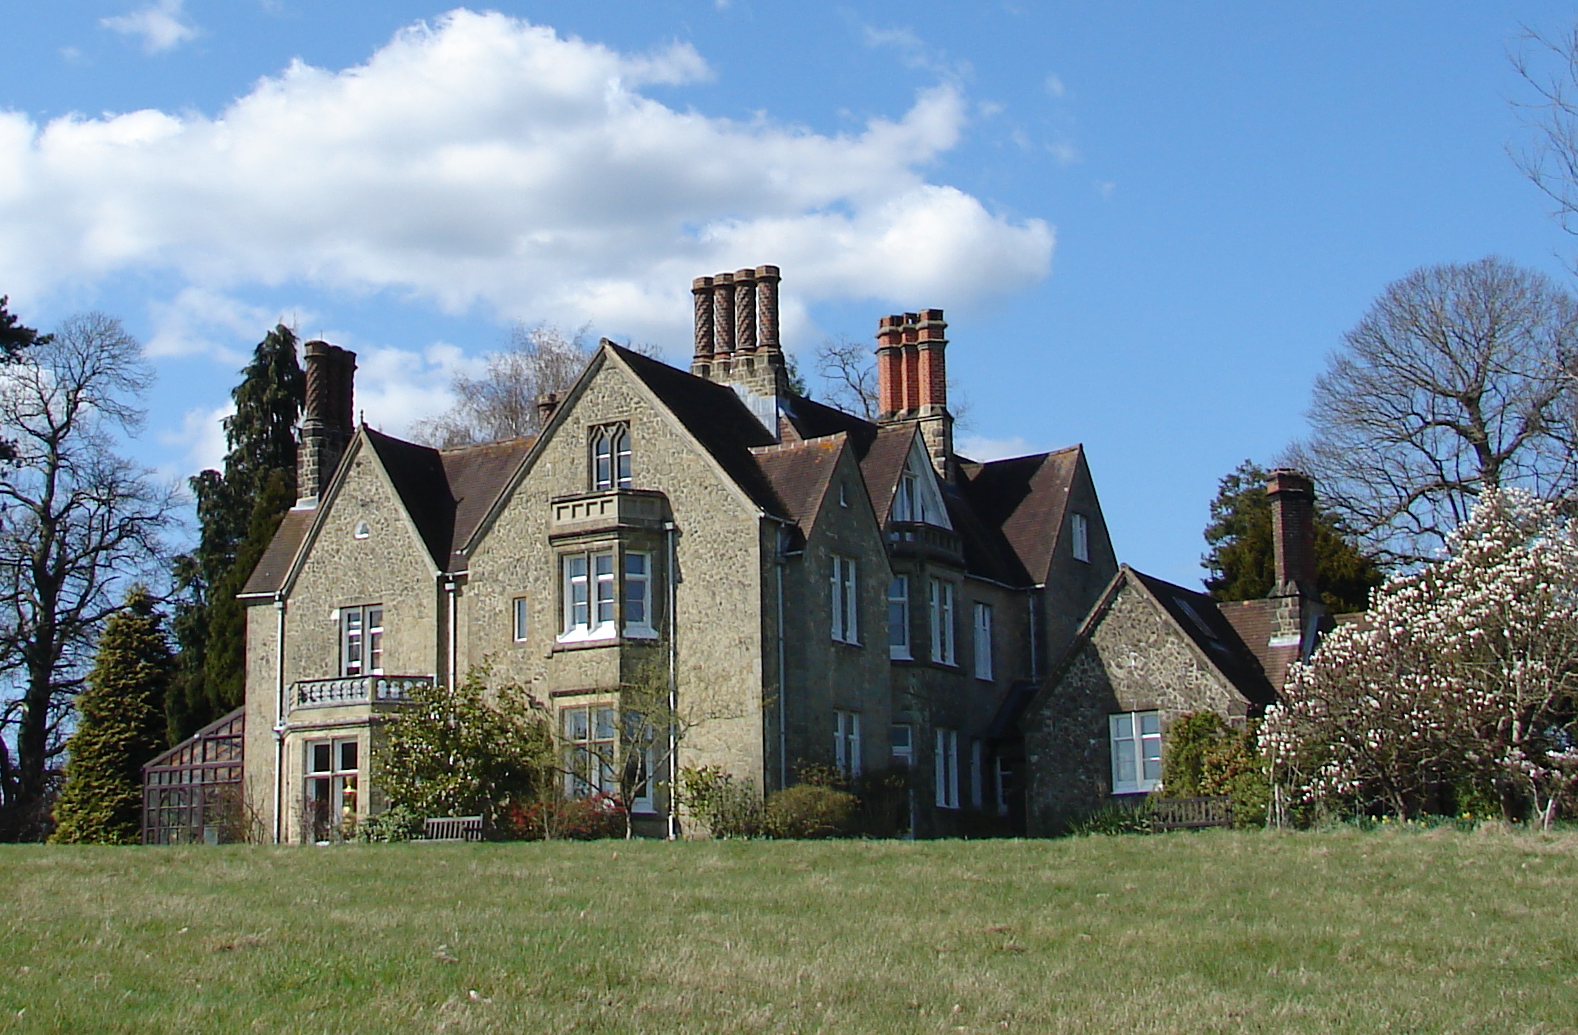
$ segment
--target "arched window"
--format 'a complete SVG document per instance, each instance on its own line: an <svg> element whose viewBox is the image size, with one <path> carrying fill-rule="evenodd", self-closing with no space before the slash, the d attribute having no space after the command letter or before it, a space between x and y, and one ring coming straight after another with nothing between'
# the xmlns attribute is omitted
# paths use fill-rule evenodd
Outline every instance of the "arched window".
<svg viewBox="0 0 1578 1035"><path fill-rule="evenodd" d="M630 487L632 483L631 472L632 459L630 434L627 424L612 424L593 429L591 449L591 487L593 491Z"/></svg>

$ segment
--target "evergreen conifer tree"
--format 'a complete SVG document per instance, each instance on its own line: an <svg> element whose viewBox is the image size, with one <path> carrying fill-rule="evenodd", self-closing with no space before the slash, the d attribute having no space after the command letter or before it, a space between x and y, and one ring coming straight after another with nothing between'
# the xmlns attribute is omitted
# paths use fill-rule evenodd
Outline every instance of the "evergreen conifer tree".
<svg viewBox="0 0 1578 1035"><path fill-rule="evenodd" d="M1210 548L1201 561L1210 574L1204 583L1213 597L1220 601L1259 599L1269 594L1275 585L1275 564L1271 505L1264 489L1270 472L1247 459L1220 481L1218 495L1211 505L1211 521L1204 533ZM1365 610L1371 591L1382 583L1384 575L1373 558L1361 553L1317 502L1315 526L1316 575L1323 601L1333 614Z"/></svg>
<svg viewBox="0 0 1578 1035"><path fill-rule="evenodd" d="M137 585L128 595L124 608L107 621L85 689L77 698L78 726L69 741L64 786L54 808L55 828L51 842L131 844L140 842L143 765L158 753L164 742L164 699L175 666L161 615L147 589Z"/></svg>
<svg viewBox="0 0 1578 1035"><path fill-rule="evenodd" d="M241 616L233 600L295 495L295 425L304 403L305 377L298 360L295 334L280 324L261 341L232 394L237 411L223 422L228 447L223 473L209 469L190 479L200 528L197 549L177 560L176 575L186 598L178 605L173 627L180 650L180 667L169 700L168 723L172 744L239 705L243 658ZM221 636L223 650L214 649L216 606L223 605L229 622ZM250 542L255 527L267 526L267 536L249 557L243 557L243 544Z"/></svg>

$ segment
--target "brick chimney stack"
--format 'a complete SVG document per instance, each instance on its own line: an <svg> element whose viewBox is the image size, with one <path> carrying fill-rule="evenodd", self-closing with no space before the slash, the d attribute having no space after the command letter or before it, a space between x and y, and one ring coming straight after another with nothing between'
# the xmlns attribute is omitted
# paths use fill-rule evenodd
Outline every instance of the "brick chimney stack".
<svg viewBox="0 0 1578 1035"><path fill-rule="evenodd" d="M765 265L693 280L695 343L691 372L719 384L730 384L774 436L778 435L783 400L789 395L787 373L780 340L779 299L780 270L777 266Z"/></svg>
<svg viewBox="0 0 1578 1035"><path fill-rule="evenodd" d="M1316 582L1314 537L1314 490L1312 480L1302 472L1286 468L1279 468L1271 472L1265 489L1272 508L1276 584L1273 595L1319 598Z"/></svg>
<svg viewBox="0 0 1578 1035"><path fill-rule="evenodd" d="M945 479L952 477L953 461L952 418L947 409L946 324L942 309L924 309L919 312L889 315L879 319L877 358L879 423L913 420L918 422L934 466Z"/></svg>
<svg viewBox="0 0 1578 1035"><path fill-rule="evenodd" d="M315 505L320 494L332 478L354 431L353 408L355 353L319 340L306 342L303 348L306 389L305 407L299 431L298 462L298 505Z"/></svg>

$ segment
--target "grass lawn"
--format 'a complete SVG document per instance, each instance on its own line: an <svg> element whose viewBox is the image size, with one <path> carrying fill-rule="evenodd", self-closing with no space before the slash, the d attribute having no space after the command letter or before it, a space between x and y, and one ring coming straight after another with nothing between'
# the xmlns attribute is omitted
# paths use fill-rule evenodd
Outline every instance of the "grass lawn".
<svg viewBox="0 0 1578 1035"><path fill-rule="evenodd" d="M0 1032L850 1032L1433 1032L1578 1033L1578 834L1347 831L1313 834L1227 832L1049 841L744 843L624 842L304 848L0 848L4 932L0 939Z"/></svg>

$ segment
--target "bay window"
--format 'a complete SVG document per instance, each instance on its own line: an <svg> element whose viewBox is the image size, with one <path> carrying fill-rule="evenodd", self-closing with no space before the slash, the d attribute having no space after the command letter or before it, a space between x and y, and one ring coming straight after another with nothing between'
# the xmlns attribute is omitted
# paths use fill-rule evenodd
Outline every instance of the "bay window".
<svg viewBox="0 0 1578 1035"><path fill-rule="evenodd" d="M560 555L562 622L558 639L560 643L613 639L622 631L625 636L648 638L657 636L652 609L652 556L649 552L603 549Z"/></svg>
<svg viewBox="0 0 1578 1035"><path fill-rule="evenodd" d="M357 814L359 763L359 743L354 737L307 742L306 808L310 839L321 842L346 835L354 824Z"/></svg>

